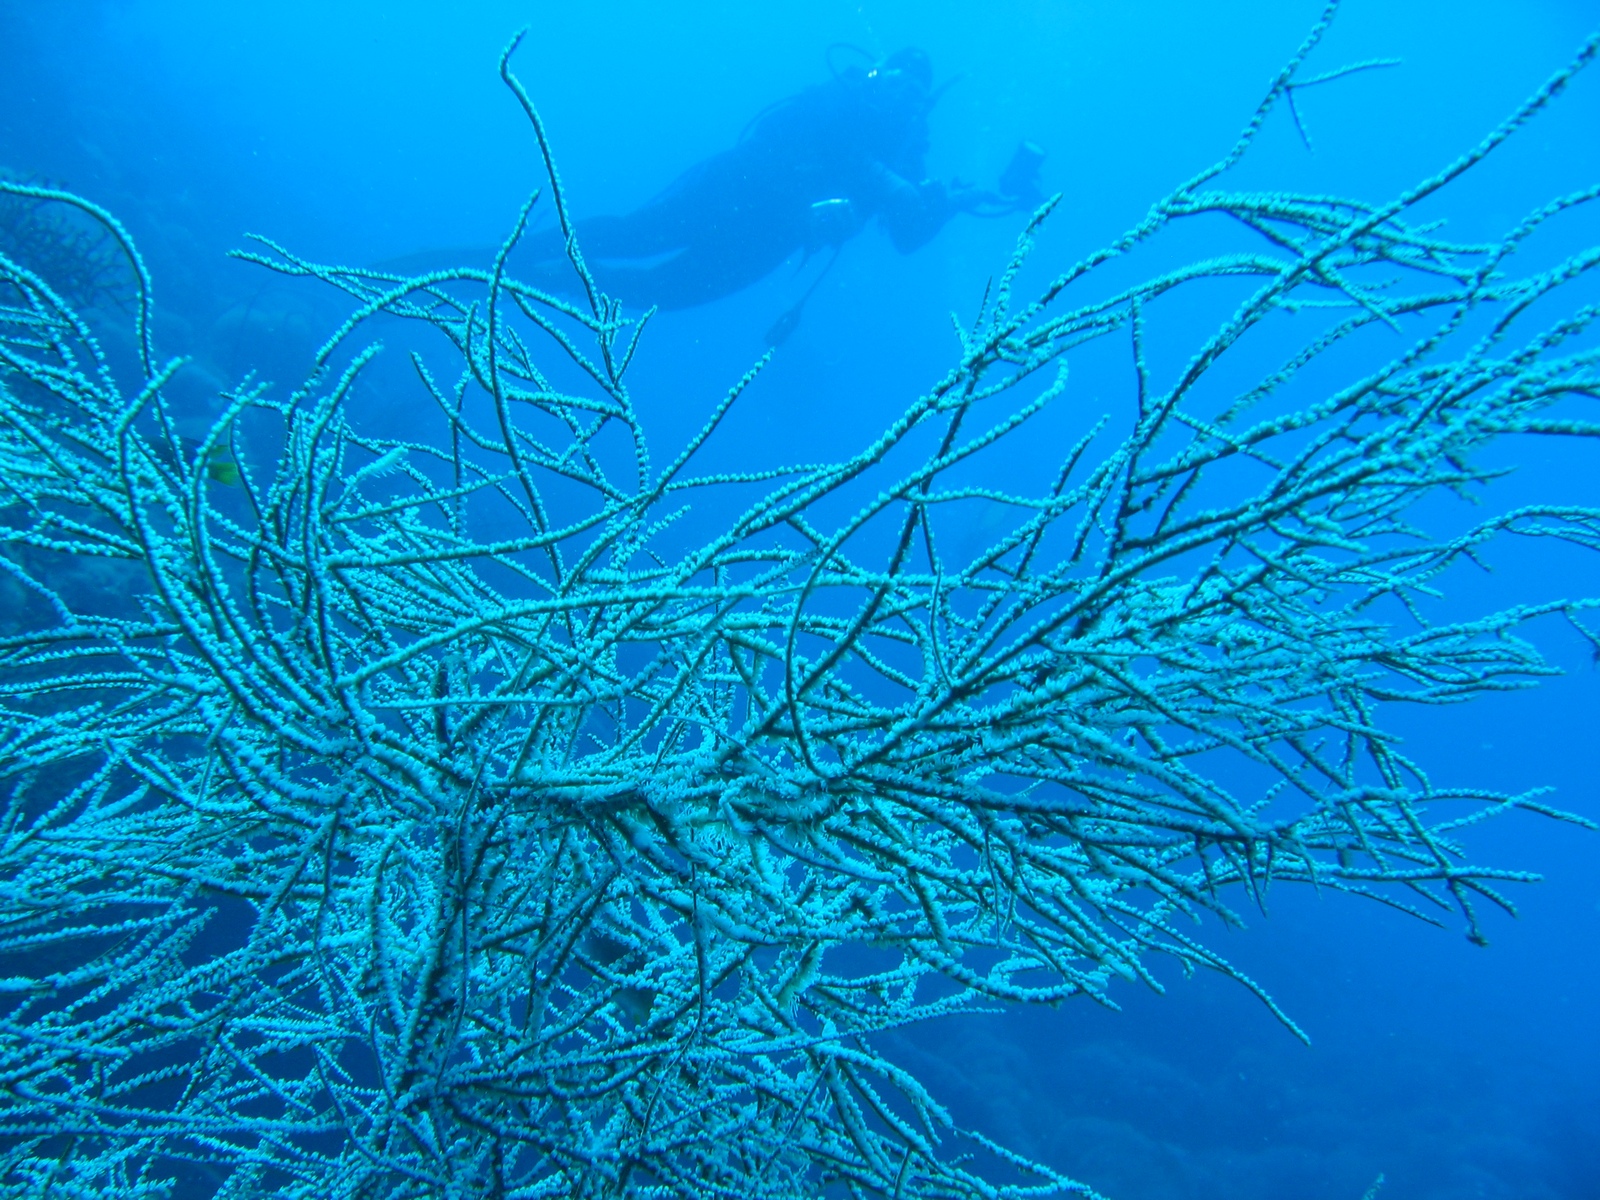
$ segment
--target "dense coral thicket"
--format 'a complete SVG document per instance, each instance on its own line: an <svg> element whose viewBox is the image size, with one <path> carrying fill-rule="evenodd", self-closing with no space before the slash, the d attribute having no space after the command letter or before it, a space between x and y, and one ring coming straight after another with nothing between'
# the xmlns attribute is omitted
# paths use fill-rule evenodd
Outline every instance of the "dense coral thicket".
<svg viewBox="0 0 1600 1200"><path fill-rule="evenodd" d="M50 278L0 257L0 567L14 600L0 645L0 1151L9 1188L52 1195L243 1196L987 1196L1083 1189L952 1126L934 1098L881 1053L873 1034L968 1005L1103 996L1114 977L1150 981L1155 958L1232 973L1192 921L1296 881L1458 914L1477 937L1476 907L1521 873L1467 862L1453 838L1460 825L1534 800L1436 786L1385 731L1383 705L1458 701L1548 670L1515 628L1541 611L1583 619L1580 601L1433 623L1427 598L1442 572L1500 533L1600 541L1600 511L1531 506L1435 538L1416 525L1419 501L1487 481L1481 452L1509 433L1581 437L1600 374L1587 309L1560 300L1600 254L1518 275L1519 244L1600 190L1556 200L1491 245L1458 245L1408 219L1415 205L1473 166L1558 93L1595 44L1479 148L1390 204L1224 190L1219 182L1294 80L1318 26L1229 157L1159 202L1140 226L1022 302L1013 291L1041 213L962 341L959 363L866 448L835 461L742 472L699 467L745 379L669 462L651 458L624 376L641 326L604 295L573 306L518 282L504 264L410 278L314 264L268 243L255 260L344 290L357 307L291 396L245 385L198 447L174 434L165 367L148 355L146 287L136 317L144 370L123 380ZM1008 435L1074 397L1065 366L1077 346L1113 337L1132 348L1133 404L1061 451L1054 482L1032 493L984 482ZM361 332L380 313L437 339L413 358L421 408L403 437L372 435L354 413L374 354ZM1146 318L1217 281L1247 284L1244 300L1161 387L1146 364ZM1172 227L1221 215L1259 236L1250 247L1142 278L1123 266ZM1008 514L985 549L953 554L974 505ZM1249 343L1278 356L1246 386L1216 386ZM1374 330L1404 353L1349 371ZM554 170L546 203L567 220Z"/></svg>

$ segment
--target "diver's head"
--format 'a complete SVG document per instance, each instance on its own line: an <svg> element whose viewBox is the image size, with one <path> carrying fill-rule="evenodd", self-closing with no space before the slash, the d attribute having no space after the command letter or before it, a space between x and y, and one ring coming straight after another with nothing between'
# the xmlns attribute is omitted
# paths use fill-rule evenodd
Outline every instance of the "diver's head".
<svg viewBox="0 0 1600 1200"><path fill-rule="evenodd" d="M917 47L906 47L883 58L868 72L868 78L878 83L903 88L913 89L924 94L931 92L933 84L933 71L929 55Z"/></svg>

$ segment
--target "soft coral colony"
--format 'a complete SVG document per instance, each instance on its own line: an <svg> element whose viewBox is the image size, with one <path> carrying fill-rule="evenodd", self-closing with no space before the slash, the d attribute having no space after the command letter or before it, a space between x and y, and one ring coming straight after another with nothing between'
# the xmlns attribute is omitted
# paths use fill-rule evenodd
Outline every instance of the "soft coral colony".
<svg viewBox="0 0 1600 1200"><path fill-rule="evenodd" d="M1457 917L1479 938L1479 910L1526 873L1467 860L1458 828L1538 799L1435 785L1389 734L1385 706L1456 702L1551 670L1516 629L1547 613L1585 629L1586 600L1554 602L1442 623L1428 617L1441 575L1500 535L1600 545L1600 510L1534 504L1434 537L1417 527L1423 499L1487 486L1484 449L1509 435L1593 436L1578 407L1596 398L1595 307L1564 300L1600 261L1589 249L1544 272L1517 273L1519 245L1600 191L1556 199L1492 244L1455 244L1410 216L1548 105L1597 51L1595 40L1479 147L1387 205L1221 186L1318 42L1326 17L1280 76L1232 153L1154 206L1144 222L1022 301L1015 289L1046 205L962 339L958 364L860 452L832 461L742 472L698 466L752 372L669 462L652 458L624 376L642 326L599 290L571 305L494 268L405 277L313 263L265 242L249 258L344 291L356 307L292 395L242 386L198 447L175 434L165 365L148 348L148 279L133 314L142 367L119 370L50 279L0 258L0 568L14 597L3 638L0 1121L8 1189L46 1196L160 1196L181 1176L223 1196L1018 1196L1089 1190L956 1125L873 1035L965 1007L1105 996L1114 978L1157 984L1154 960L1225 972L1272 1000L1206 944L1202 916L1229 921L1273 884L1308 883ZM1024 495L973 482L1018 428L1076 397L1065 367L1075 347L1113 337L1131 349L1131 411L1064 448L1052 484ZM361 339L380 313L436 338L411 364L433 427L401 440L363 432L358 395L377 349ZM1146 316L1218 278L1248 282L1247 297L1159 387L1146 352ZM1258 232L1258 244L1131 283L1102 286L1108 267L1208 213ZM1405 351L1296 400L1298 382L1380 331ZM1205 387L1247 338L1276 348L1277 364L1245 389ZM955 557L950 532L977 503L1011 514L991 546ZM0 191L96 214L138 264L121 226L71 194L0 180ZM64 563L142 581L114 599ZM506 61L501 69L550 159L539 118ZM567 215L554 168L541 203Z"/></svg>

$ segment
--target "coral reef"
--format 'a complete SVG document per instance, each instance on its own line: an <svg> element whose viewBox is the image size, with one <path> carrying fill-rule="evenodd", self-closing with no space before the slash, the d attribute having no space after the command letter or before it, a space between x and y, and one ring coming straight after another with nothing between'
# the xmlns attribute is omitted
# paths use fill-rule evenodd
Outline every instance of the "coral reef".
<svg viewBox="0 0 1600 1200"><path fill-rule="evenodd" d="M357 306L292 396L243 385L200 446L182 443L162 396L175 371L149 350L147 279L135 307L143 377L125 385L49 274L0 257L0 569L29 600L24 620L0 639L1 1170L18 1195L164 1196L178 1179L221 1196L1019 1196L1088 1190L963 1130L874 1044L875 1033L971 1006L1102 997L1117 978L1156 984L1154 959L1224 972L1272 1000L1205 943L1205 930L1276 885L1307 883L1458 918L1479 938L1477 908L1529 874L1465 859L1459 828L1538 799L1434 786L1380 720L1385 705L1455 703L1550 670L1516 628L1544 612L1583 622L1581 599L1436 623L1428 597L1443 573L1497 535L1530 535L1600 547L1600 510L1528 506L1440 536L1418 528L1420 502L1490 483L1482 451L1506 435L1592 436L1569 410L1600 386L1592 307L1560 306L1600 250L1525 276L1513 272L1520 243L1600 190L1555 200L1491 245L1455 244L1408 217L1549 103L1600 47L1595 41L1474 151L1387 205L1220 187L1321 37L1326 16L1276 81L1232 153L1158 203L1139 226L1021 302L1014 288L1046 205L969 329L957 365L857 455L748 473L695 468L753 371L668 463L652 458L624 377L643 326L593 288L578 307L528 288L504 269L528 210L492 268L403 277L317 264L263 242L254 261L343 290ZM1075 347L1114 336L1130 344L1138 386L1125 431L1098 425L1062 454L1053 485L1033 494L991 488L972 473L1073 390L1064 367ZM377 347L359 339L379 313L437 337L411 359L431 416L399 438L368 434L353 411ZM1223 280L1248 283L1247 298L1162 387L1146 364L1147 321L1163 304ZM1175 226L1220 214L1261 235L1253 247L1094 292L1109 271ZM944 548L960 513L982 503L1016 515L987 548L954 562ZM141 585L91 593L59 563L133 564ZM1211 385L1251 345L1273 346L1279 363L1248 387ZM570 229L542 124L508 63L501 73L528 114L550 170L547 202ZM1405 352L1326 382L1398 329ZM64 195L0 182L0 193L95 209Z"/></svg>

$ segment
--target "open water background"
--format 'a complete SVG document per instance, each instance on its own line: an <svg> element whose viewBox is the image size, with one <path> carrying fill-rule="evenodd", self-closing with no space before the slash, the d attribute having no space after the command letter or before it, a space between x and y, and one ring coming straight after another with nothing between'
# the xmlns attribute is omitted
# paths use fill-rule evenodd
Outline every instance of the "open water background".
<svg viewBox="0 0 1600 1200"><path fill-rule="evenodd" d="M1021 137L1046 147L1045 185L1066 197L1038 251L1039 271L1059 269L1136 221L1156 197L1223 153L1321 7L1303 0L824 0L442 4L370 0L0 0L0 166L57 180L117 211L143 247L155 275L162 351L193 354L196 401L249 370L291 386L343 306L223 257L253 231L321 260L367 264L419 251L495 244L540 176L532 138L494 73L497 54L517 27L532 26L517 67L544 114L577 213L620 212L646 199L690 163L728 145L762 106L825 78L824 48L845 41L877 53L917 44L931 53L939 80L964 73L934 113L931 171L990 185ZM1123 987L1120 1013L1084 1004L954 1022L900 1039L897 1051L968 1123L1082 1178L1117 1200L1354 1200L1383 1171L1383 1200L1586 1200L1600 1196L1600 834L1514 818L1479 829L1478 857L1547 873L1547 883L1517 890L1520 920L1489 915L1489 949L1375 906L1283 890L1219 947L1268 988L1314 1039L1304 1048L1243 990L1218 978L1172 979L1166 996ZM1349 0L1313 66L1392 56L1405 62L1301 94L1315 154L1277 113L1238 182L1385 198L1434 171L1481 136L1564 61L1600 20L1594 0ZM872 231L852 243L730 428L723 452L753 460L852 451L943 371L956 350L947 314L970 315L1017 234L1018 220L956 221L922 252L902 257ZM1393 715L1412 752L1446 782L1555 789L1555 803L1600 819L1600 677L1578 637L1553 623L1532 633L1566 675L1471 707ZM659 317L638 363L633 387L667 455L761 351L761 334L811 278L788 267L753 289L705 308ZM1437 208L1463 238L1497 234L1539 203L1600 176L1600 67ZM1494 552L1495 575L1457 577L1450 601L1465 610L1537 596L1600 593L1600 569L1582 556L1511 545ZM1523 467L1503 494L1600 501L1593 449L1517 446L1504 453ZM1127 401L1126 376L1088 355L1072 403L1115 414ZM1595 220L1573 222L1532 251L1546 256L1600 236ZM1043 462L1052 448L1026 442L1013 451L1019 471Z"/></svg>

